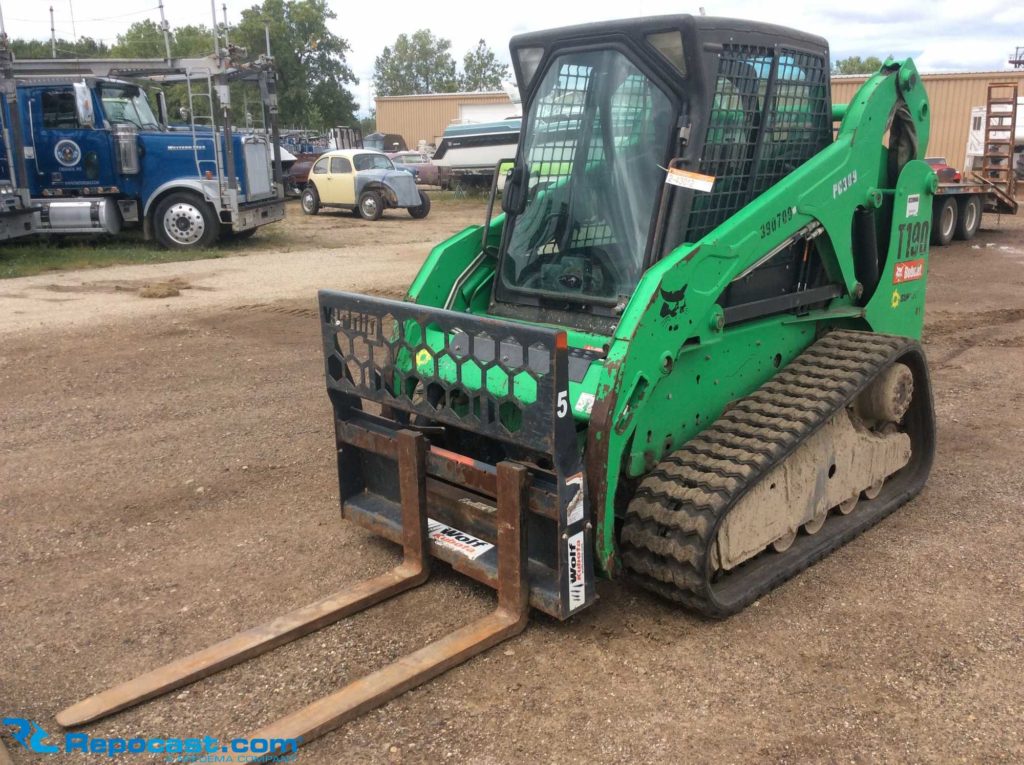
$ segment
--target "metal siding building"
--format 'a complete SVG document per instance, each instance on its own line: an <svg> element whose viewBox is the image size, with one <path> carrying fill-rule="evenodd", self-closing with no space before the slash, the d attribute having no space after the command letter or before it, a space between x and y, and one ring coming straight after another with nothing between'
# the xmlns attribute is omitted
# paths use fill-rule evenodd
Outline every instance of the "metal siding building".
<svg viewBox="0 0 1024 765"><path fill-rule="evenodd" d="M946 156L952 164L961 169L965 166L966 150L972 107L985 105L987 95L987 84L994 82L1018 81L1019 95L1024 96L1024 69L997 72L927 73L922 75L931 105L931 134L927 156ZM421 138L437 145L445 128L459 117L462 104L491 104L512 103L505 91L378 97L376 101L378 131L401 134L410 148L414 148ZM834 103L845 103L851 100L859 87L866 79L867 75L842 75L832 77L832 97Z"/></svg>
<svg viewBox="0 0 1024 765"><path fill-rule="evenodd" d="M1024 95L1024 71L1009 70L998 72L976 72L921 74L929 98L931 110L931 127L927 156L945 156L957 169L964 169L966 162L966 149L970 125L972 107L986 105L988 83L1017 81L1019 95ZM848 75L832 77L832 98L834 103L847 103L852 99L860 85L866 80L866 75Z"/></svg>
<svg viewBox="0 0 1024 765"><path fill-rule="evenodd" d="M462 93L376 97L376 114L377 128L380 132L401 134L411 150L422 139L437 146L445 129L455 120L459 119L461 105L473 104L512 104L508 94L503 91L490 92Z"/></svg>

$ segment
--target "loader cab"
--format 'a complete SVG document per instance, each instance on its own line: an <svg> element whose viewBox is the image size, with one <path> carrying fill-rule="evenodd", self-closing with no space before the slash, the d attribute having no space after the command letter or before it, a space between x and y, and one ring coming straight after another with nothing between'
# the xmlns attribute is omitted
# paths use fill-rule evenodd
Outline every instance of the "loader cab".
<svg viewBox="0 0 1024 765"><path fill-rule="evenodd" d="M496 315L610 333L648 267L681 244L695 242L832 141L828 46L824 39L777 26L691 16L664 16L519 35L511 40L512 58L525 109L515 166L506 181L503 204L506 215L490 309ZM771 278L766 290L784 289Z"/></svg>

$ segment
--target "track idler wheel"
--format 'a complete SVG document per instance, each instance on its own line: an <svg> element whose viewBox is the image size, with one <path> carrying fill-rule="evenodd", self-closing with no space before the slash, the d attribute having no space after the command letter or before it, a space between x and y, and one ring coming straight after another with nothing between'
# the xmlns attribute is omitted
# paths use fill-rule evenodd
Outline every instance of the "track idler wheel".
<svg viewBox="0 0 1024 765"><path fill-rule="evenodd" d="M784 552L790 548L795 540L798 533L794 530L787 533L775 540L771 545L774 551L780 553Z"/></svg>
<svg viewBox="0 0 1024 765"><path fill-rule="evenodd" d="M823 510L814 516L811 520L806 522L803 527L807 534L812 535L817 533L822 528L826 521L829 514L827 510Z"/></svg>
<svg viewBox="0 0 1024 765"><path fill-rule="evenodd" d="M908 410L912 400L914 387L913 373L905 364L896 363L883 371L855 401L855 410L862 419L879 423L897 423L902 420Z"/></svg>
<svg viewBox="0 0 1024 765"><path fill-rule="evenodd" d="M878 497L884 484L884 479L882 479L863 490L863 497L869 500L872 500Z"/></svg>
<svg viewBox="0 0 1024 765"><path fill-rule="evenodd" d="M855 495L840 504L838 507L839 512L843 515L849 515L856 507L860 497Z"/></svg>

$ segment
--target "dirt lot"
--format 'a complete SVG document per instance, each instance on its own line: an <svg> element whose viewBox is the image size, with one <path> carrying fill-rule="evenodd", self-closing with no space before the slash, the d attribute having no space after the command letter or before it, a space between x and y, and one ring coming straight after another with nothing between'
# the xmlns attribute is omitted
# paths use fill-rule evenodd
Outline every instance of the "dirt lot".
<svg viewBox="0 0 1024 765"><path fill-rule="evenodd" d="M397 549L338 519L329 407L324 391L313 291L317 285L401 292L434 240L480 218L480 204L456 203L421 223L395 218L379 226L342 215L293 223L297 244L291 253L10 280L0 285L0 530L0 712L34 719L55 735L54 712L92 692L392 566ZM602 603L563 625L537 616L523 635L299 751L299 763L395 762L1018 762L1024 759L1024 558L1021 554L1024 416L1024 219L990 223L974 243L933 250L925 341L932 365L940 430L937 462L926 492L896 515L745 612L723 623L706 623L622 583L601 582ZM241 735L487 611L494 600L484 589L442 570L427 587L170 696L88 727L93 735ZM178 297L145 301L134 292L142 284L176 277L193 284ZM7 737L15 763L32 761Z"/></svg>
<svg viewBox="0 0 1024 765"><path fill-rule="evenodd" d="M317 287L358 290L404 290L432 245L469 225L481 223L486 208L480 201L439 199L428 219L414 221L401 211L390 211L379 221L371 223L342 211L325 211L314 217L302 215L297 202L289 202L287 220L256 232L245 254L213 259L143 265L129 265L42 274L16 279L0 280L0 332L12 332L30 328L95 326L106 322L153 315L170 316L292 299L314 305ZM179 298L162 302L155 313L151 301L139 301L137 292L148 284L169 282L182 285Z"/></svg>

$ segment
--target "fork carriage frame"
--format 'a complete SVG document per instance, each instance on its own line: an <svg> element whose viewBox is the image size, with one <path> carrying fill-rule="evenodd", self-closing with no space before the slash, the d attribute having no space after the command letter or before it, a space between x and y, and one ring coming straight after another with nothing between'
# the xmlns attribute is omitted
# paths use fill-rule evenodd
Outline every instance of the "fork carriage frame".
<svg viewBox="0 0 1024 765"><path fill-rule="evenodd" d="M437 523L489 545L496 543L496 464L507 458L529 465L525 523L530 605L561 620L596 601L593 535L580 442L568 403L569 357L565 332L353 293L321 291L319 295L327 384L334 411L342 516L396 543L402 539L401 507L395 492L397 471L395 434L406 427L429 433L438 441L474 439L474 453L487 452L495 457L492 463L460 454L457 449L432 443L425 460L428 513L434 529ZM495 589L498 585L498 551L491 547L478 556L438 540L439 532L430 534L430 553L464 574ZM381 405L381 415L366 411L365 402Z"/></svg>

